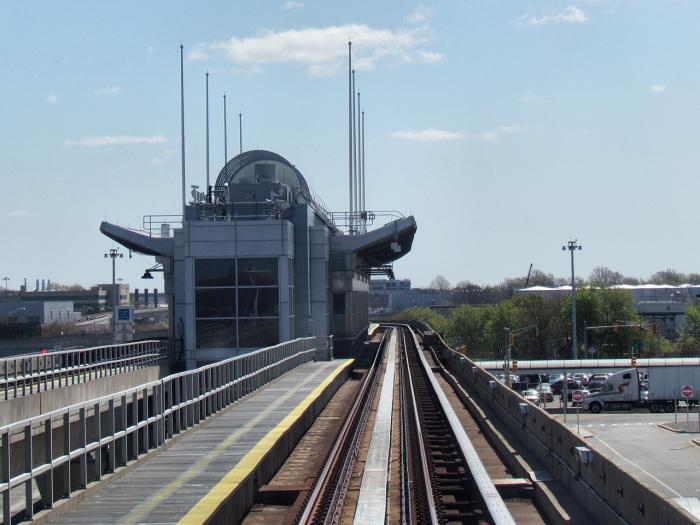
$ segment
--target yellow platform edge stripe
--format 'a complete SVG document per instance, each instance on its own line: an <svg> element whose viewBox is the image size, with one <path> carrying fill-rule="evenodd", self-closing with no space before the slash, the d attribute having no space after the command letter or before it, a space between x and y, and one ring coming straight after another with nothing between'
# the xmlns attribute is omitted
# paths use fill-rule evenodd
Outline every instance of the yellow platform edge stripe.
<svg viewBox="0 0 700 525"><path fill-rule="evenodd" d="M306 410L323 392L337 376L353 363L355 359L348 359L345 363L341 364L278 424L263 437L207 494L193 506L183 518L179 520L178 525L200 525L207 522L231 493L236 490L239 485L258 465L265 456L286 432L301 416Z"/></svg>

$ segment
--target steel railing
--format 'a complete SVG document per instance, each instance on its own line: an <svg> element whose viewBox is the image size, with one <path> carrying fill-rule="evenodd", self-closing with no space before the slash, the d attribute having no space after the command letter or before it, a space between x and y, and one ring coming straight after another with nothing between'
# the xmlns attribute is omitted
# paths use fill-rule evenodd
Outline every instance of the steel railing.
<svg viewBox="0 0 700 525"><path fill-rule="evenodd" d="M169 342L154 340L38 354L24 354L0 359L0 395L5 400L109 376L156 364L161 361L167 360L170 354Z"/></svg>
<svg viewBox="0 0 700 525"><path fill-rule="evenodd" d="M171 375L150 383L67 407L0 428L0 493L2 497L3 524L10 524L12 516L11 504L16 495L12 489L24 486L25 517L31 519L34 511L33 482L37 482L44 507L52 507L55 500L70 496L72 491L85 488L90 481L98 480L152 449L162 446L179 433L207 418L239 399L301 364L311 361L320 343L315 336L283 343L195 369Z"/></svg>

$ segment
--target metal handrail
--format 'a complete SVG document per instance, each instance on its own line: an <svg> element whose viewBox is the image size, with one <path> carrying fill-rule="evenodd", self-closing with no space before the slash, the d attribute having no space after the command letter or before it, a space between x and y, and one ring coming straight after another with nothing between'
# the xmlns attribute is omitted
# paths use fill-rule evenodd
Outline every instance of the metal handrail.
<svg viewBox="0 0 700 525"><path fill-rule="evenodd" d="M0 397L5 400L95 379L113 375L152 365L169 357L170 353L170 344L163 341L150 340L116 345L109 345L41 354L25 354L0 359Z"/></svg>
<svg viewBox="0 0 700 525"><path fill-rule="evenodd" d="M7 425L0 429L0 492L3 504L3 523L11 524L11 489L25 485L25 513L30 520L33 515L32 484L38 476L43 476L39 485L44 506L51 507L56 499L69 496L78 487L72 487L70 462L74 462L79 472L79 487L83 490L91 480L100 480L104 473L112 472L152 449L162 446L175 436L299 365L314 360L318 337L308 337L287 342L191 370L170 375L164 378ZM33 447L44 451L33 455ZM77 430L78 438L70 438ZM88 472L89 461L93 462Z"/></svg>

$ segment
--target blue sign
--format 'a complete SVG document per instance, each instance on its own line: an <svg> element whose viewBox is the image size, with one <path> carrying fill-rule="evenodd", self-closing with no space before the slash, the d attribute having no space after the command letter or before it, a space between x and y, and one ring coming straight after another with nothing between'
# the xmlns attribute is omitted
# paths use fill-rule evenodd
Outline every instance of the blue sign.
<svg viewBox="0 0 700 525"><path fill-rule="evenodd" d="M121 321L129 321L130 319L130 309L128 308L119 308L118 311L118 320Z"/></svg>

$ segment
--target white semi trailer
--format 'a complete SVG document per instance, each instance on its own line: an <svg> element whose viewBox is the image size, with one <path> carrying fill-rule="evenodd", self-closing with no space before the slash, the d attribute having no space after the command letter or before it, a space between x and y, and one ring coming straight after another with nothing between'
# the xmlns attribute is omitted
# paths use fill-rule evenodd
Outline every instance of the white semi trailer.
<svg viewBox="0 0 700 525"><path fill-rule="evenodd" d="M583 402L583 407L594 413L598 413L604 410L615 409L647 408L654 413L662 411L673 412L679 399L685 399L681 392L684 386L691 385L694 389L694 396L687 401L694 404L698 402L698 389L700 389L700 366L659 366L648 368L648 391L643 391L640 386L641 382L640 373L634 368L624 370L611 374L602 386L600 391L587 395Z"/></svg>

